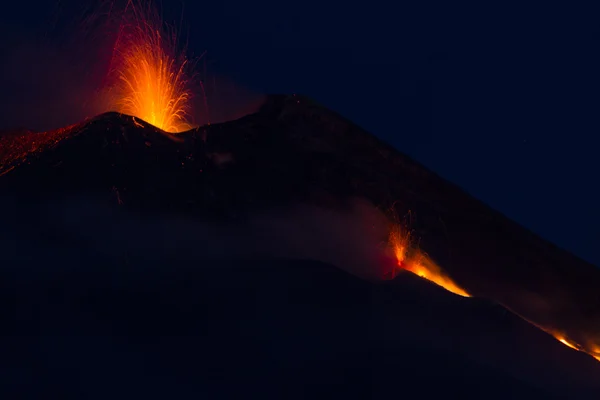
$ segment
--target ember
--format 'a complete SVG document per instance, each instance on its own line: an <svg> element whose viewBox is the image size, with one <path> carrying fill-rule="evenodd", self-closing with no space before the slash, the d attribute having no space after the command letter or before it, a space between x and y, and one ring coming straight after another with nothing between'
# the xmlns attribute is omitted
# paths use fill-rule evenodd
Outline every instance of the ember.
<svg viewBox="0 0 600 400"><path fill-rule="evenodd" d="M28 156L39 154L46 150L54 147L64 138L75 132L81 132L83 129L83 124L74 124L66 127L41 133L26 132L17 135L0 137L0 176L8 173L21 163L25 162Z"/></svg>

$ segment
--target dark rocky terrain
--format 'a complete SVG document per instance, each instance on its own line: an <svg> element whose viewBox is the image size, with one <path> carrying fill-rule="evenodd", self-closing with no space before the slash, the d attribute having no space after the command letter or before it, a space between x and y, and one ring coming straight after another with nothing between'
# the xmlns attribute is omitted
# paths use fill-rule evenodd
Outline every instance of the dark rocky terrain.
<svg viewBox="0 0 600 400"><path fill-rule="evenodd" d="M596 361L559 344L555 340L501 308L483 300L456 297L407 273L385 285L370 283L328 265L307 261L261 260L215 261L190 268L186 264L129 266L88 257L85 268L38 277L3 273L2 287L1 393L7 398L44 398L49 395L67 399L98 398L187 398L192 395L216 398L316 398L385 399L400 396L427 398L446 396L473 399L547 399L561 398L594 399L598 389Z"/></svg>
<svg viewBox="0 0 600 400"><path fill-rule="evenodd" d="M37 381L39 393L60 392L62 397L103 398L114 393L118 381L138 396L157 398L193 393L238 399L248 393L265 398L435 396L474 398L596 398L600 385L600 364L587 354L573 351L507 309L594 352L600 344L600 271L521 227L341 117L300 96L270 96L257 114L171 136L131 117L110 113L54 132L5 135L0 139L0 188L4 225L0 232L2 260L2 308L6 338L3 361L13 391ZM414 233L417 244L475 298L460 298L407 273L386 281L395 266L386 249L377 254L371 248L387 239L387 224L405 223ZM342 268L368 280L359 279L329 265ZM310 210L297 212L298 203ZM356 199L367 205L357 209Z"/></svg>

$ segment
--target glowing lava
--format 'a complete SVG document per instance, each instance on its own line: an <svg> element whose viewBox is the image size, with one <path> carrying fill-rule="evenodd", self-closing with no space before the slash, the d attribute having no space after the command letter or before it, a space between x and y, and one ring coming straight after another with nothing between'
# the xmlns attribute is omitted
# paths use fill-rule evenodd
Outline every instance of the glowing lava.
<svg viewBox="0 0 600 400"><path fill-rule="evenodd" d="M440 286L453 293L465 297L471 297L466 291L453 282L451 278L444 274L440 267L435 264L429 257L417 250L412 250L409 257L410 243L410 233L402 234L399 229L394 229L390 235L390 242L393 246L398 265L402 269L409 271Z"/></svg>
<svg viewBox="0 0 600 400"><path fill-rule="evenodd" d="M595 360L600 361L600 347L592 344L591 348L586 348L569 340L566 336L558 332L554 332L543 328L539 328L544 330L551 335L561 343L570 348L574 350L582 352L592 356Z"/></svg>
<svg viewBox="0 0 600 400"><path fill-rule="evenodd" d="M29 157L42 154L46 150L56 147L63 138L82 132L85 128L84 124L80 123L41 133L27 132L15 135L0 137L0 177L12 171L19 165L28 162Z"/></svg>
<svg viewBox="0 0 600 400"><path fill-rule="evenodd" d="M592 346L590 354L598 361L600 361L600 347L595 345L593 346Z"/></svg>
<svg viewBox="0 0 600 400"><path fill-rule="evenodd" d="M421 252L410 247L411 241L409 232L404 233L397 226L390 234L389 241L393 248L400 269L409 271L440 286L453 293L465 297L471 297L466 291L459 286L436 265L431 259ZM545 328L526 318L516 313L515 313L528 322L539 329L551 335L562 344L574 350L582 352L592 356L595 360L600 361L600 346L595 344L584 346L578 344L571 340L565 335L555 330Z"/></svg>
<svg viewBox="0 0 600 400"><path fill-rule="evenodd" d="M568 347L569 347L575 350L581 350L573 343L572 343L566 339L566 338L561 335L554 335L555 338L560 342Z"/></svg>
<svg viewBox="0 0 600 400"><path fill-rule="evenodd" d="M112 90L111 107L119 112L135 116L167 132L177 133L191 128L188 119L192 94L190 87L190 80L187 73L189 64L184 55L177 53L177 41L175 32L168 30L156 12L149 6L143 8L130 0L124 12L123 21L115 44L112 64L110 73L115 81Z"/></svg>

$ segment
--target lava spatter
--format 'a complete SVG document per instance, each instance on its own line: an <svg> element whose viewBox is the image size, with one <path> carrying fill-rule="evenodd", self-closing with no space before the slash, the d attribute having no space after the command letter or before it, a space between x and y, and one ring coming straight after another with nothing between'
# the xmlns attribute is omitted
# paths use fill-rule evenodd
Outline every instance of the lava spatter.
<svg viewBox="0 0 600 400"><path fill-rule="evenodd" d="M167 132L178 133L192 128L189 117L193 92L191 88L192 64L185 55L185 51L180 48L175 31L167 27L151 4L143 5L133 1L129 1L124 11L115 43L109 76L112 83L109 88L111 108L116 111L137 117Z"/></svg>

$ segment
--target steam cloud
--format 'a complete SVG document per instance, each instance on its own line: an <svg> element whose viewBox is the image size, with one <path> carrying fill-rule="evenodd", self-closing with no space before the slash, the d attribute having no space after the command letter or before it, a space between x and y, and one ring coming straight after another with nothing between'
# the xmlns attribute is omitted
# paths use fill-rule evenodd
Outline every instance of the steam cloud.
<svg viewBox="0 0 600 400"><path fill-rule="evenodd" d="M266 259L271 258L308 259L329 263L366 279L379 279L395 265L394 255L387 245L389 226L386 217L371 204L358 200L354 201L351 210L337 211L305 205L296 205L284 210L255 214L241 223L209 223L187 218L168 216L143 217L125 211L120 207L87 197L62 197L44 204L25 204L13 198L3 198L1 210L18 210L4 213L2 220L6 222L0 228L0 254L9 261L4 268L17 265L21 268L85 268L85 260L101 258L109 262L122 263L125 258L142 268L145 262L164 264L166 268L174 262L187 262L202 268L205 261L213 259Z"/></svg>

